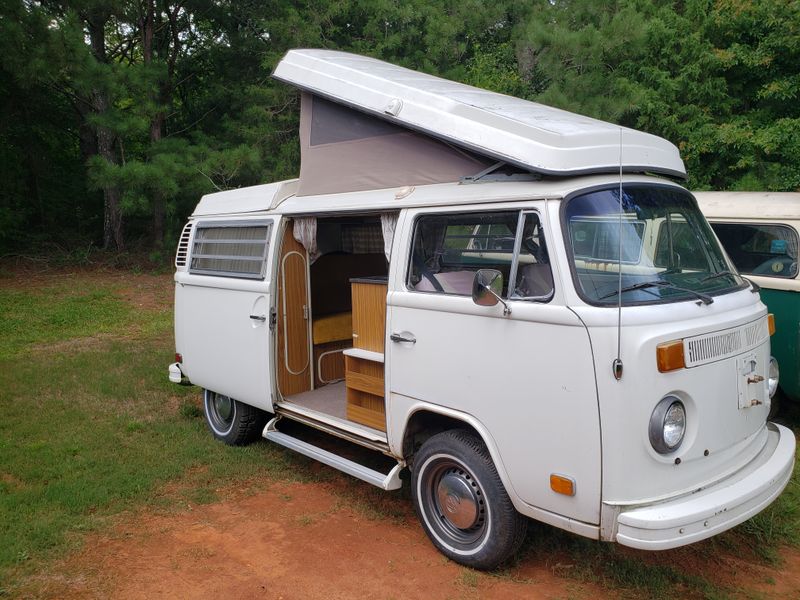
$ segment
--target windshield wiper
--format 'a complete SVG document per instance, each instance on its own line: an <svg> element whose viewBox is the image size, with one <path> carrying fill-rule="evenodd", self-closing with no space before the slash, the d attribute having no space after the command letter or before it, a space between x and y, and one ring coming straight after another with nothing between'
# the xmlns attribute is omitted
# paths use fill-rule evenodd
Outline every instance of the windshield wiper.
<svg viewBox="0 0 800 600"><path fill-rule="evenodd" d="M705 282L711 280L716 279L723 276L728 276L741 277L739 274L729 270L724 270L709 275L701 279L701 282Z"/></svg>
<svg viewBox="0 0 800 600"><path fill-rule="evenodd" d="M621 292L622 293L650 287L672 286L669 282L662 280L655 280L653 281L648 281L640 282L624 287L620 289L616 289L604 295L599 297L599 299L605 299L616 295Z"/></svg>
<svg viewBox="0 0 800 600"><path fill-rule="evenodd" d="M691 294L698 298L706 305L713 303L714 301L712 297L690 289L677 286L670 282L663 280L654 280L641 282L624 287L620 290L614 290L600 297L599 299L605 299L616 295L620 293L653 287L665 287Z"/></svg>
<svg viewBox="0 0 800 600"><path fill-rule="evenodd" d="M738 273L733 272L729 270L724 270L707 276L702 279L701 282L712 280L723 276L730 275L741 279L749 283L754 293L760 291L760 286L748 278L745 277Z"/></svg>

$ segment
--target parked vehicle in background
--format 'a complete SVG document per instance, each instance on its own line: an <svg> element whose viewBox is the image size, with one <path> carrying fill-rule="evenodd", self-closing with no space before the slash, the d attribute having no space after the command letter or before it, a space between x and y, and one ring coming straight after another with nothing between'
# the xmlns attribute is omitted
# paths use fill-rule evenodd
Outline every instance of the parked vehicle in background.
<svg viewBox="0 0 800 600"><path fill-rule="evenodd" d="M650 550L674 548L716 535L755 515L777 497L791 477L796 441L790 429L766 421L777 379L770 376L772 320L760 298L730 263L690 193L673 180L686 177L677 147L656 136L441 79L364 57L324 50L298 50L287 53L273 76L302 90L300 122L301 169L299 179L204 195L183 231L176 256L175 317L176 362L170 366L170 380L203 386L205 416L212 435L228 444L242 444L261 436L387 490L402 487L401 471L409 468L412 500L422 527L438 550L461 564L488 570L511 556L523 541L529 517L592 538ZM383 454L392 464L381 471L325 448L297 432L296 422Z"/></svg>
<svg viewBox="0 0 800 600"><path fill-rule="evenodd" d="M772 339L772 352L780 367L779 397L800 401L800 269L798 265L798 245L800 241L800 193L782 192L693 192L700 207L738 271L759 285L762 299L775 318L776 332Z"/></svg>

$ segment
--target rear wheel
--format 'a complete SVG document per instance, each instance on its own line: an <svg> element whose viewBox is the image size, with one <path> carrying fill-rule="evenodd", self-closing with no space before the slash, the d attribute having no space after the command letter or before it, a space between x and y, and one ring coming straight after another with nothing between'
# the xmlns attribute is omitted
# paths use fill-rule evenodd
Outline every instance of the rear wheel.
<svg viewBox="0 0 800 600"><path fill-rule="evenodd" d="M208 428L214 437L229 445L245 445L259 438L267 419L266 413L256 408L238 401L225 395L208 390L204 390L204 412Z"/></svg>
<svg viewBox="0 0 800 600"><path fill-rule="evenodd" d="M527 528L527 520L515 510L483 442L473 434L463 430L452 430L435 435L426 441L415 456L412 474L412 496L416 512L429 538L442 553L460 564L479 569L493 569L515 553L524 539Z"/></svg>

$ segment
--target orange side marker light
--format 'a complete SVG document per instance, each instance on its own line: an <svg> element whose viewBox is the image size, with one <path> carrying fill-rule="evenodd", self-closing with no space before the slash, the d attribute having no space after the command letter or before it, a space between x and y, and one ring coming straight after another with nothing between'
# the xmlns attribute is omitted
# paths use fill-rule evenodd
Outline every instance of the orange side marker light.
<svg viewBox="0 0 800 600"><path fill-rule="evenodd" d="M550 488L557 493L569 496L575 496L575 481L571 478L556 474L550 474Z"/></svg>
<svg viewBox="0 0 800 600"><path fill-rule="evenodd" d="M657 364L660 372L668 372L680 369L685 368L683 344L683 340L677 340L660 344L657 347Z"/></svg>

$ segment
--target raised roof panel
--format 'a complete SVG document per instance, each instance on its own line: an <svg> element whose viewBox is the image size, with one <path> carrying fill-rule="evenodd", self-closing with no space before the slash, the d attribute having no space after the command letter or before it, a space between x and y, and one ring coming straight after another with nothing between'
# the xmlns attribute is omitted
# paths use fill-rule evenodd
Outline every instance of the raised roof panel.
<svg viewBox="0 0 800 600"><path fill-rule="evenodd" d="M618 171L621 165L624 172L652 172L685 178L685 169L677 148L670 142L660 137L558 109L439 78L367 57L329 50L301 49L289 51L276 68L273 77L296 87L483 154L535 172L551 175L567 175Z"/></svg>

